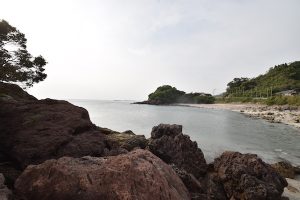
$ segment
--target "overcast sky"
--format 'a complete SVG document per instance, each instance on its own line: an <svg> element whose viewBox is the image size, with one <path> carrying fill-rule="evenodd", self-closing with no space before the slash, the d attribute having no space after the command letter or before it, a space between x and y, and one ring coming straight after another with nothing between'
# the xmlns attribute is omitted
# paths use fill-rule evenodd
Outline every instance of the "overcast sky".
<svg viewBox="0 0 300 200"><path fill-rule="evenodd" d="M49 76L46 80L33 86L29 92L39 98L80 99L126 99L141 100L146 99L148 94L162 84L169 84L187 92L196 92L220 93L225 90L226 84L235 77L253 77L263 73L270 67L282 63L300 60L300 0L294 0L25 0L0 0L0 18L4 19L24 33L28 40L28 48L33 55L43 55L47 60L46 72Z"/></svg>

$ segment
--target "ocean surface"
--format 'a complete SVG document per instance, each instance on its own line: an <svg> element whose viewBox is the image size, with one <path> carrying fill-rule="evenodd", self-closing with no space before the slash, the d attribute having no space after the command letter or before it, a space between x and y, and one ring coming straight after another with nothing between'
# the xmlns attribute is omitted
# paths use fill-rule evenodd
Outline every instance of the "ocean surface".
<svg viewBox="0 0 300 200"><path fill-rule="evenodd" d="M152 127L161 123L178 124L183 125L183 133L189 135L193 141L197 141L198 147L202 149L206 159L209 162L226 150L237 151L244 153L253 153L257 154L267 162L271 163L283 160L286 160L297 166L300 166L300 131L287 125L270 123L260 119L253 119L236 112L231 111L177 106L159 106L131 104L131 101L111 101L89 100L67 100L76 105L86 108L90 115L92 122L98 126L112 129L121 132L127 130L131 130L137 134L142 134L149 138Z"/></svg>

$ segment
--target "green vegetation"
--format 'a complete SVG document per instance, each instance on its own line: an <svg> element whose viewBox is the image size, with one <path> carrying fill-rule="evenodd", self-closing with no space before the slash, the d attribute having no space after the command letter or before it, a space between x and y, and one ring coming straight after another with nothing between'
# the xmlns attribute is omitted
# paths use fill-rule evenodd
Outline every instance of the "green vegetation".
<svg viewBox="0 0 300 200"><path fill-rule="evenodd" d="M24 84L28 87L30 87L34 84L44 80L47 76L44 72L44 67L46 63L45 59L41 56L33 57L27 50L26 44L27 40L25 37L25 35L18 30L7 22L3 20L0 20L0 81L5 82L20 83Z"/></svg>
<svg viewBox="0 0 300 200"><path fill-rule="evenodd" d="M271 105L283 105L300 106L300 97L299 95L295 96L282 96L278 95L280 96L274 96L267 98L260 98L242 97L220 97L216 98L216 103L255 103Z"/></svg>
<svg viewBox="0 0 300 200"><path fill-rule="evenodd" d="M155 92L151 93L148 97L148 102L150 103L157 104L161 104L182 103L203 103L207 104L210 103L214 103L215 99L211 94L199 93L186 93L183 91L177 90L176 88L169 85L165 85L157 88Z"/></svg>
<svg viewBox="0 0 300 200"><path fill-rule="evenodd" d="M297 96L274 96L267 99L265 103L268 105L291 105L300 106L300 97L299 95Z"/></svg>
<svg viewBox="0 0 300 200"><path fill-rule="evenodd" d="M288 64L283 64L270 68L268 72L255 78L249 79L251 78L235 78L230 82L226 85L228 86L225 95L227 97L245 97L266 98L270 97L279 92L287 90L295 90L299 91L300 87L300 61L298 61Z"/></svg>
<svg viewBox="0 0 300 200"><path fill-rule="evenodd" d="M300 60L289 64L282 64L271 68L264 74L254 78L247 78L243 77L239 78L235 78L227 84L227 89L223 97L216 98L216 102L221 103L229 103L233 102L248 103L260 103L270 105L286 105L284 104L300 106L300 95L290 96L283 96L284 91L290 90L294 93L300 93Z"/></svg>

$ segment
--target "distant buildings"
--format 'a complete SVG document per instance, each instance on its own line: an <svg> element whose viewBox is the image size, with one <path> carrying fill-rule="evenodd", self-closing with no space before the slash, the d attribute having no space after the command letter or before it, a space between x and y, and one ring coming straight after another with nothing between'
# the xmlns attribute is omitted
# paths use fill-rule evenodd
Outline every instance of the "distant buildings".
<svg viewBox="0 0 300 200"><path fill-rule="evenodd" d="M275 93L275 95L288 96L294 96L300 94L299 89L294 89L296 90L287 90Z"/></svg>

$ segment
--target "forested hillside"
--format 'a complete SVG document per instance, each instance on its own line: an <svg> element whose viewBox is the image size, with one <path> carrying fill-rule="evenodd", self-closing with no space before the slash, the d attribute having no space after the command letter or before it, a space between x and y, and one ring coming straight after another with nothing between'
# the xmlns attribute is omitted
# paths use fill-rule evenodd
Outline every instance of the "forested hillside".
<svg viewBox="0 0 300 200"><path fill-rule="evenodd" d="M269 97L275 94L275 93L287 90L300 90L300 60L292 63L287 64L283 64L272 67L264 74L254 78L236 78L232 81L227 84L227 88L225 96L236 97Z"/></svg>

